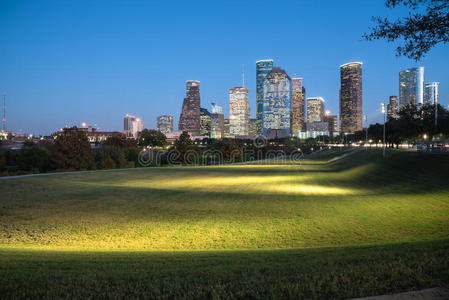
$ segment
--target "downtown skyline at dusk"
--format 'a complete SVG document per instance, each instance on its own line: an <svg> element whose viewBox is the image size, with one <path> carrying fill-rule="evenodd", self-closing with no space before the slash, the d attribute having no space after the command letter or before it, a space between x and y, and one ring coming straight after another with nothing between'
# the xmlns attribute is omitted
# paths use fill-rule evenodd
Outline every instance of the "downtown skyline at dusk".
<svg viewBox="0 0 449 300"><path fill-rule="evenodd" d="M122 131L124 114L134 114L142 119L144 128L156 128L157 115L174 116L173 123L178 124L187 80L201 81L201 107L209 109L212 102L223 106L225 117L229 116L229 89L242 84L242 64L245 71L245 86L248 90L250 117L256 117L256 60L271 58L292 77L302 77L309 97L323 97L326 107L335 115L339 114L340 65L353 61L363 61L363 114L368 114L368 123L382 122L380 102L388 102L389 96L399 96L399 72L419 65L425 67L425 82L439 81L439 103L447 107L449 103L447 46L438 46L419 62L394 55L395 43L362 41L362 34L370 29L370 16L398 14L398 10L388 10L382 1L365 3L347 1L338 4L329 1L303 2L286 1L283 5L270 7L268 2L260 2L213 4L208 2L157 4L146 2L97 1L92 3L82 1L74 3L60 2L3 1L0 5L0 93L6 93L8 131L38 134L50 134L65 126L79 125L83 122L110 131Z"/></svg>

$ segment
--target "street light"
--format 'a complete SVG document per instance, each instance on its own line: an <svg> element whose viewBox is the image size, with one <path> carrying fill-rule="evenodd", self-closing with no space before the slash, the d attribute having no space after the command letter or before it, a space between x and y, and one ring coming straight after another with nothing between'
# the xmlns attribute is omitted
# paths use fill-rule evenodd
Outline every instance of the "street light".
<svg viewBox="0 0 449 300"><path fill-rule="evenodd" d="M384 120L383 137L383 149L382 154L384 158L385 156L385 133L386 119L386 115L385 104L383 101L381 104L381 110L384 115Z"/></svg>
<svg viewBox="0 0 449 300"><path fill-rule="evenodd" d="M368 138L368 128L367 119L367 115L364 115L365 127L366 125L365 129L366 127L366 141L365 143L366 147L365 145L365 150L367 150Z"/></svg>

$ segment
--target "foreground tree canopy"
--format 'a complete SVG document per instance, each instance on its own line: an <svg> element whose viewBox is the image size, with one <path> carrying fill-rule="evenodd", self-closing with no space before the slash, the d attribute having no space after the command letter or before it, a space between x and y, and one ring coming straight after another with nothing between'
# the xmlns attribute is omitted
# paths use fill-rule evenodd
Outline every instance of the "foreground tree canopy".
<svg viewBox="0 0 449 300"><path fill-rule="evenodd" d="M404 6L409 7L410 11L407 17L399 18L392 22L388 18L374 17L373 20L377 26L370 28L371 32L363 35L365 39L370 41L374 40L385 39L390 42L397 41L403 41L402 45L398 46L396 50L398 56L406 56L415 60L421 59L431 48L440 43L444 44L449 41L449 0L386 0L386 6L389 8L396 8L400 6Z"/></svg>

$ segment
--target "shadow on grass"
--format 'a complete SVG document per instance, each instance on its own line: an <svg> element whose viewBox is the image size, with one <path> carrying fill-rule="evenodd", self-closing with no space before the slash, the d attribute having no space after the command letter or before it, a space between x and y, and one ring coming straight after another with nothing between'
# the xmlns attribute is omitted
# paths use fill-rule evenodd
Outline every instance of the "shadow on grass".
<svg viewBox="0 0 449 300"><path fill-rule="evenodd" d="M290 250L175 252L74 252L0 249L0 294L12 298L99 298L143 297L148 298L254 298L339 299L399 292L449 284L449 240L438 241L354 247Z"/></svg>

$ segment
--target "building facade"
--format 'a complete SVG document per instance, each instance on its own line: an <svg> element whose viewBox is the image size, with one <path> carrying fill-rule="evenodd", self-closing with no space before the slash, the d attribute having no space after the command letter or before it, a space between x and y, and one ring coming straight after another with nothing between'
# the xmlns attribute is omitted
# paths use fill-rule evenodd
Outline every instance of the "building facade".
<svg viewBox="0 0 449 300"><path fill-rule="evenodd" d="M268 135L269 131L275 129L284 131L286 135L290 135L291 117L291 109L292 87L291 79L285 71L278 67L274 67L270 73L266 77L263 90L263 101L262 131L263 135Z"/></svg>
<svg viewBox="0 0 449 300"><path fill-rule="evenodd" d="M203 136L210 136L211 128L211 115L208 110L204 108L200 108L200 135Z"/></svg>
<svg viewBox="0 0 449 300"><path fill-rule="evenodd" d="M260 60L256 62L256 104L257 108L256 113L258 135L262 135L262 124L263 114L264 92L263 90L266 77L271 71L273 67L273 59L267 59L265 60Z"/></svg>
<svg viewBox="0 0 449 300"><path fill-rule="evenodd" d="M311 98L307 98L307 122L320 122L324 121L325 110L324 107L324 99L321 97L309 97Z"/></svg>
<svg viewBox="0 0 449 300"><path fill-rule="evenodd" d="M340 76L341 80L340 95L340 131L343 133L353 133L357 131L361 131L363 129L362 121L363 117L362 106L362 62L351 62L340 66Z"/></svg>
<svg viewBox="0 0 449 300"><path fill-rule="evenodd" d="M221 113L212 113L211 116L211 130L210 137L216 139L220 139L224 137L224 115Z"/></svg>
<svg viewBox="0 0 449 300"><path fill-rule="evenodd" d="M399 72L399 97L400 109L410 104L415 105L422 105L424 100L424 67L415 67Z"/></svg>
<svg viewBox="0 0 449 300"><path fill-rule="evenodd" d="M248 101L248 89L244 87L234 87L229 90L229 113L230 131L230 135L234 137L237 136L243 136L248 135L249 129L249 117L250 115Z"/></svg>
<svg viewBox="0 0 449 300"><path fill-rule="evenodd" d="M200 82L198 81L190 80L186 82L186 98L184 98L183 103L182 110L179 121L178 128L181 131L185 131L189 132L192 136L196 136L200 135Z"/></svg>
<svg viewBox="0 0 449 300"><path fill-rule="evenodd" d="M143 125L141 119L134 116L135 115L126 114L124 118L124 133L127 137L138 138L139 133L143 130Z"/></svg>
<svg viewBox="0 0 449 300"><path fill-rule="evenodd" d="M291 115L291 133L294 134L298 131L302 131L305 130L305 89L302 84L304 79L300 78L292 78L292 92Z"/></svg>
<svg viewBox="0 0 449 300"><path fill-rule="evenodd" d="M390 120L398 118L398 112L399 106L398 97L396 96L390 96L389 99L389 103L387 106L387 119Z"/></svg>
<svg viewBox="0 0 449 300"><path fill-rule="evenodd" d="M224 119L223 132L223 138L231 138L230 131L230 120L228 119Z"/></svg>
<svg viewBox="0 0 449 300"><path fill-rule="evenodd" d="M433 105L438 104L439 92L438 90L439 86L439 82L428 82L430 83L425 83L424 88L424 103Z"/></svg>
<svg viewBox="0 0 449 300"><path fill-rule="evenodd" d="M339 134L338 121L338 116L336 115L326 115L324 118L324 122L328 123L328 129L329 135L330 137L334 137L338 135Z"/></svg>
<svg viewBox="0 0 449 300"><path fill-rule="evenodd" d="M255 118L250 118L249 123L249 130L248 135L251 136L255 137L258 136L258 131L257 124L258 126L257 119Z"/></svg>
<svg viewBox="0 0 449 300"><path fill-rule="evenodd" d="M171 133L173 130L173 117L168 115L162 115L157 117L157 130L166 135L167 134Z"/></svg>

